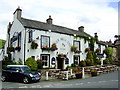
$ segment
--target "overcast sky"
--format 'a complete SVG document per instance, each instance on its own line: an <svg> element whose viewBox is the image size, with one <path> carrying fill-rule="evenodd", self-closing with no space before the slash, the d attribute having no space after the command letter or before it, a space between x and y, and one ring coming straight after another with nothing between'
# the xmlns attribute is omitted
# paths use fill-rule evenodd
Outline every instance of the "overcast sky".
<svg viewBox="0 0 120 90"><path fill-rule="evenodd" d="M13 13L19 5L22 10L22 17L26 18L40 21L45 22L49 15L51 15L53 19L53 24L63 26L77 30L79 26L84 26L86 32L91 35L94 36L94 33L98 33L99 40L106 41L110 40L110 38L113 42L114 38L114 35L118 34L118 1L120 0L0 0L0 38L2 39L6 39L7 27L8 23L13 21Z"/></svg>

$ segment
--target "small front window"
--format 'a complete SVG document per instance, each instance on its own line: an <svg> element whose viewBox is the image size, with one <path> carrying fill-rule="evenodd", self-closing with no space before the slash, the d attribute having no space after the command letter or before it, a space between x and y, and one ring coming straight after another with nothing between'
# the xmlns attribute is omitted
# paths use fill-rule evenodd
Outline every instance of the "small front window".
<svg viewBox="0 0 120 90"><path fill-rule="evenodd" d="M41 36L41 48L49 48L50 46L50 37L46 36Z"/></svg>
<svg viewBox="0 0 120 90"><path fill-rule="evenodd" d="M74 41L74 46L77 47L77 50L80 50L80 41Z"/></svg>
<svg viewBox="0 0 120 90"><path fill-rule="evenodd" d="M49 65L49 55L41 55L42 63L43 66L48 67Z"/></svg>
<svg viewBox="0 0 120 90"><path fill-rule="evenodd" d="M80 60L80 56L79 55L75 55L74 58L74 64L79 65Z"/></svg>

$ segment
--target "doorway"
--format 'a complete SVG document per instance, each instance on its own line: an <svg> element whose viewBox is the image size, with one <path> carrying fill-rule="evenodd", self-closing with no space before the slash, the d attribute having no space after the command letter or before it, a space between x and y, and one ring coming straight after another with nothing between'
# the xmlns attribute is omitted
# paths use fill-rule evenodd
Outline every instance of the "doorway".
<svg viewBox="0 0 120 90"><path fill-rule="evenodd" d="M57 61L57 68L63 70L64 64L64 58L59 58L58 56Z"/></svg>

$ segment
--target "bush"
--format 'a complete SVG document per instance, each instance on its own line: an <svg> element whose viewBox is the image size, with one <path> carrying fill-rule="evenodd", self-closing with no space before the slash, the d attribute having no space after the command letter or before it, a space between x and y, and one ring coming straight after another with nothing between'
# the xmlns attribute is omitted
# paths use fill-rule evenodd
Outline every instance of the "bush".
<svg viewBox="0 0 120 90"><path fill-rule="evenodd" d="M21 59L19 58L17 65L18 63L18 65L22 65L23 64Z"/></svg>
<svg viewBox="0 0 120 90"><path fill-rule="evenodd" d="M101 60L100 59L96 59L96 63L97 65L101 65Z"/></svg>
<svg viewBox="0 0 120 90"><path fill-rule="evenodd" d="M37 70L38 68L37 62L36 62L34 58L30 57L26 60L25 64L32 70Z"/></svg>
<svg viewBox="0 0 120 90"><path fill-rule="evenodd" d="M85 67L86 66L86 62L84 61L80 61L80 65L81 67Z"/></svg>
<svg viewBox="0 0 120 90"><path fill-rule="evenodd" d="M43 68L42 64L42 60L37 60L38 69L42 69Z"/></svg>
<svg viewBox="0 0 120 90"><path fill-rule="evenodd" d="M86 59L85 61L87 66L91 66L95 64L94 63L93 59Z"/></svg>
<svg viewBox="0 0 120 90"><path fill-rule="evenodd" d="M103 64L110 64L109 60L108 59L107 57L104 61L103 59Z"/></svg>
<svg viewBox="0 0 120 90"><path fill-rule="evenodd" d="M76 64L71 64L71 67L76 67Z"/></svg>

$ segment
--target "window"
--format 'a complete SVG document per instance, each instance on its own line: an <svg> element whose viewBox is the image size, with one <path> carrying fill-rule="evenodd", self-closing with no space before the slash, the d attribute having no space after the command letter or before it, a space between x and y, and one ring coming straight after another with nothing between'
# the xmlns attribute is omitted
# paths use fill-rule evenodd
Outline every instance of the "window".
<svg viewBox="0 0 120 90"><path fill-rule="evenodd" d="M21 46L21 31L18 35L18 46Z"/></svg>
<svg viewBox="0 0 120 90"><path fill-rule="evenodd" d="M45 54L41 55L42 63L42 65L47 67L48 65L49 67L49 57L51 56L47 55L43 55Z"/></svg>
<svg viewBox="0 0 120 90"><path fill-rule="evenodd" d="M65 64L69 64L69 59L67 57L65 60Z"/></svg>
<svg viewBox="0 0 120 90"><path fill-rule="evenodd" d="M80 50L80 41L74 41L74 46L77 47L77 50Z"/></svg>
<svg viewBox="0 0 120 90"><path fill-rule="evenodd" d="M33 39L33 31L31 31L33 30L29 31L29 35L28 39L30 40L27 41L31 42Z"/></svg>
<svg viewBox="0 0 120 90"><path fill-rule="evenodd" d="M50 45L50 37L46 36L41 36L41 48L46 47L48 47L49 49Z"/></svg>
<svg viewBox="0 0 120 90"><path fill-rule="evenodd" d="M74 64L79 65L80 60L80 56L78 55L74 55Z"/></svg>

